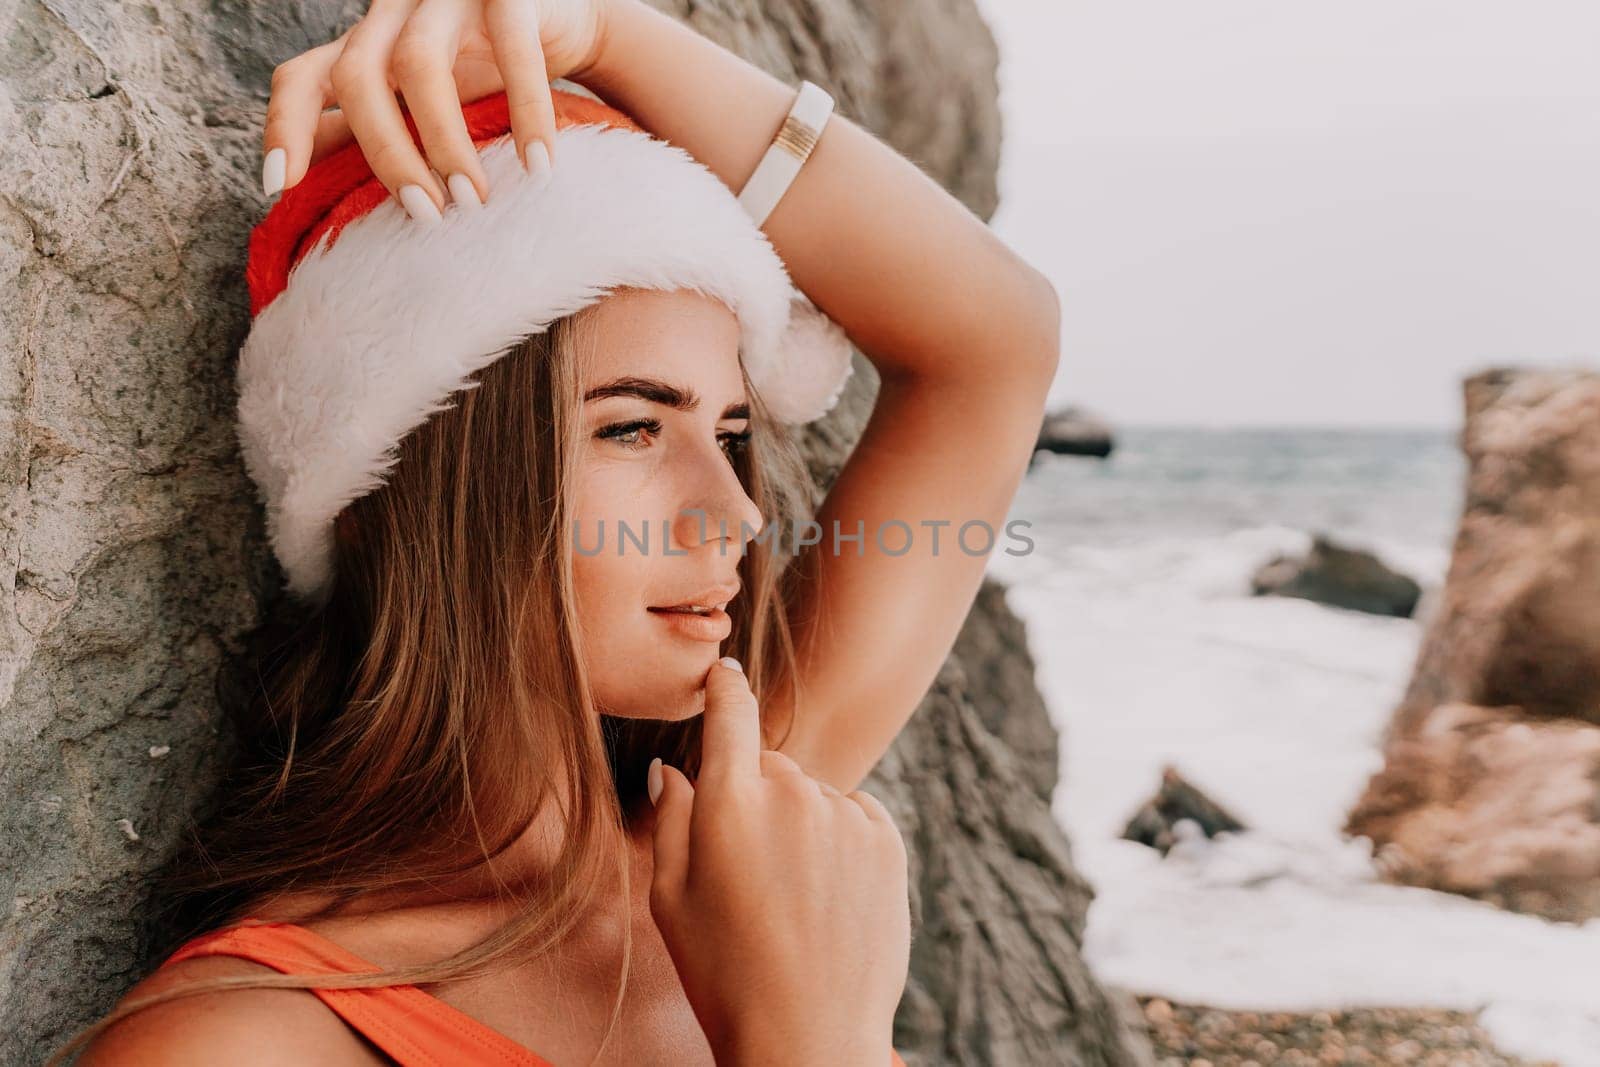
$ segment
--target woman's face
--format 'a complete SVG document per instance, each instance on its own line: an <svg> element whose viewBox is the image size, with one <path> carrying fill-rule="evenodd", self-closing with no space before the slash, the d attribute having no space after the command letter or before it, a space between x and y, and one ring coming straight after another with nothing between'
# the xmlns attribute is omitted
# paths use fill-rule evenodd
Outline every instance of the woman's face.
<svg viewBox="0 0 1600 1067"><path fill-rule="evenodd" d="M576 500L573 521L575 589L589 674L601 712L619 716L681 720L703 711L703 680L712 663L720 657L730 621L720 607L737 592L743 547L766 521L741 484L730 459L749 430L748 401L738 359L739 328L734 314L720 302L692 291L621 290L591 308L594 344L580 371L582 444L576 458ZM709 618L659 610L689 602L714 606Z"/></svg>

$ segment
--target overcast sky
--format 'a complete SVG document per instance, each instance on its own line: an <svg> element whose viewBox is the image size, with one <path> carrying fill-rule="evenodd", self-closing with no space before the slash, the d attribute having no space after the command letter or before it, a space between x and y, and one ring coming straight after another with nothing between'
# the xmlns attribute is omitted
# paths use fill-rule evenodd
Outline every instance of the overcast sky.
<svg viewBox="0 0 1600 1067"><path fill-rule="evenodd" d="M1315 3L1278 0L979 0L1000 46L1004 145L997 231L1054 280L1064 305L1063 359L1051 403L1081 403L1121 423L1457 426L1462 375L1492 364L1600 365L1600 3L1595 0L1343 0Z"/></svg>

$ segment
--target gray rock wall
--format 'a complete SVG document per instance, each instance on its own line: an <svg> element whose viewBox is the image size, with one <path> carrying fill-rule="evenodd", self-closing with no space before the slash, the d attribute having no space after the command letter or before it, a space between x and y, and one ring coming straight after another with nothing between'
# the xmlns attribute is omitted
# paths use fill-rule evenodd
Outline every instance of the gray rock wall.
<svg viewBox="0 0 1600 1067"><path fill-rule="evenodd" d="M212 686L220 666L258 615L255 585L263 565L258 519L232 438L230 363L246 320L240 258L249 225L262 208L256 183L260 66L241 70L223 43L231 36L272 52L299 43L311 28L257 27L198 3L121 5L0 1L0 441L0 1063L33 1063L53 1038L99 1011L140 973L142 877L169 849L185 814L202 798L215 773Z"/></svg>
<svg viewBox="0 0 1600 1067"><path fill-rule="evenodd" d="M81 0L0 0L0 395L0 1063L34 1063L72 1029L104 1010L148 965L149 936L141 920L144 878L169 855L186 818L214 788L220 750L214 685L278 582L232 433L232 362L248 322L241 268L249 230L267 207L259 192L259 137L270 74L276 62L336 35L365 9L365 3L244 4L240 0L98 3ZM996 589L987 590L927 702L871 786L895 806L915 855L919 938L895 1040L916 1062L1125 1064L1142 1056L1076 954L1088 893L1047 810L1055 778L1055 737L1039 702L1020 629ZM784 77L808 76L833 88L843 111L879 133L987 218L994 209L999 132L993 43L970 0L913 0L864 6L832 0L694 2L695 26ZM871 370L862 363L853 395L810 444L819 479L836 469L870 407Z"/></svg>

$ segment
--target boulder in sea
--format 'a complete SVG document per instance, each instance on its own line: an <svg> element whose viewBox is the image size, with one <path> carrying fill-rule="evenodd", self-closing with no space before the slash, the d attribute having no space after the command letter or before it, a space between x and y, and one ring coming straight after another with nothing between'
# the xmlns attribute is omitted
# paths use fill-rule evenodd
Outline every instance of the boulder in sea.
<svg viewBox="0 0 1600 1067"><path fill-rule="evenodd" d="M1104 420L1080 408L1070 406L1044 417L1035 450L1060 454L1090 456L1103 458L1110 455L1114 445L1112 431Z"/></svg>
<svg viewBox="0 0 1600 1067"><path fill-rule="evenodd" d="M1576 920L1600 915L1600 374L1584 371L1502 370L1475 375L1465 385L1467 416L1460 440L1469 463L1466 500L1446 581L1431 616L1410 684L1388 727L1384 763L1350 814L1345 830L1372 839L1388 878L1404 883L1460 893L1550 918Z"/></svg>
<svg viewBox="0 0 1600 1067"><path fill-rule="evenodd" d="M1136 812L1123 831L1122 838L1157 849L1164 857L1184 835L1177 829L1180 822L1192 822L1205 837L1214 837L1222 833L1238 832L1246 828L1243 823L1185 779L1170 765L1163 769L1161 785L1157 793Z"/></svg>
<svg viewBox="0 0 1600 1067"><path fill-rule="evenodd" d="M1600 727L1571 720L1538 719L1520 708L1451 703L1429 709L1415 730L1387 745L1385 768L1371 780L1346 829L1374 840L1380 869L1391 880L1468 895L1506 907L1560 920L1581 921L1600 912Z"/></svg>
<svg viewBox="0 0 1600 1067"><path fill-rule="evenodd" d="M1377 614L1407 618L1413 615L1422 592L1418 582L1393 570L1370 552L1338 545L1322 534L1316 534L1309 552L1303 557L1280 556L1263 565L1252 578L1253 594L1298 597L1333 606Z"/></svg>

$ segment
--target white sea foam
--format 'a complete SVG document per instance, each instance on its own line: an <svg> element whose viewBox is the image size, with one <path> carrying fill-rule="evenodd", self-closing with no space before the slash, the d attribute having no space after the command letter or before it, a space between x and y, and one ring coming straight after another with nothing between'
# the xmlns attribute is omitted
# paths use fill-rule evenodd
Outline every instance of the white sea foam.
<svg viewBox="0 0 1600 1067"><path fill-rule="evenodd" d="M1297 600L1248 596L1252 570L1276 552L1302 550L1310 541L1306 530L1270 521L1208 527L1190 505L1163 513L1144 458L1115 469L1060 466L1066 477L1036 471L1012 514L1044 513L1037 552L1023 558L992 557L991 572L1012 583L1007 600L1026 621L1041 688L1062 734L1062 780L1053 805L1098 896L1089 913L1085 957L1103 980L1139 992L1227 1008L1306 1011L1359 1006L1429 1006L1482 1011L1482 1023L1507 1053L1583 1067L1600 1064L1600 925L1556 924L1442 893L1383 884L1375 877L1367 841L1344 839L1338 830L1370 774L1380 766L1379 739L1410 672L1421 634L1420 622L1363 615ZM1119 836L1129 814L1153 793L1168 762L1252 827L1242 835L1181 845L1166 859ZM1350 538L1434 588L1447 567L1451 497L1438 494L1435 521L1420 531L1411 519L1369 522ZM1121 507L1117 477L1137 482L1119 514L1068 515L1072 500ZM1239 478L1221 507L1238 503Z"/></svg>

